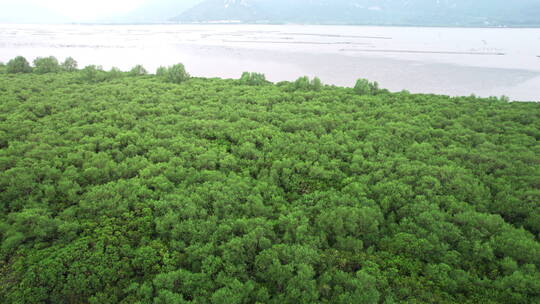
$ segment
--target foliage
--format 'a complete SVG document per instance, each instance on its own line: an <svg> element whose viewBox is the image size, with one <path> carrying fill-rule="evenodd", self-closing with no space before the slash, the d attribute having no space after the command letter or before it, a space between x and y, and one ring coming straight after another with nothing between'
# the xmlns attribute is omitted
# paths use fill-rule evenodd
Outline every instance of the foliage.
<svg viewBox="0 0 540 304"><path fill-rule="evenodd" d="M239 78L239 83L243 85L258 86L262 85L269 84L269 83L266 79L265 75L261 73L249 72L243 72L240 79Z"/></svg>
<svg viewBox="0 0 540 304"><path fill-rule="evenodd" d="M156 72L157 76L161 77L162 78L166 81L172 83L178 84L183 82L189 79L190 75L187 73L183 64L179 63L167 68L163 67L159 67Z"/></svg>
<svg viewBox="0 0 540 304"><path fill-rule="evenodd" d="M61 69L64 71L69 72L73 72L77 70L78 68L78 64L76 60L71 57L67 57L61 65Z"/></svg>
<svg viewBox="0 0 540 304"><path fill-rule="evenodd" d="M168 68L161 66L157 68L156 72L156 76L161 77L166 77L166 76L168 69Z"/></svg>
<svg viewBox="0 0 540 304"><path fill-rule="evenodd" d="M238 84L238 80L190 78L180 86L163 81L164 76L124 77L125 73L90 66L72 73L0 75L0 303L540 303L540 205L539 179L540 169L540 103L509 102L495 98L458 97L401 93L358 95L354 89L322 85L319 92L310 89L290 90L290 84L255 86Z"/></svg>
<svg viewBox="0 0 540 304"><path fill-rule="evenodd" d="M311 81L310 84L312 89L316 91L320 91L322 87L322 83L320 79L318 77L314 77Z"/></svg>
<svg viewBox="0 0 540 304"><path fill-rule="evenodd" d="M59 72L61 68L58 61L55 57L51 56L47 57L39 57L33 60L34 67L33 72L39 74L54 73Z"/></svg>
<svg viewBox="0 0 540 304"><path fill-rule="evenodd" d="M88 66L87 66L83 69L82 70L80 74L80 79L84 81L91 82L97 82L101 81L99 76L104 74L100 72L104 72L102 66L90 65Z"/></svg>
<svg viewBox="0 0 540 304"><path fill-rule="evenodd" d="M379 91L379 86L377 82L370 82L366 79L358 79L354 87L354 90L357 94L362 95L376 95Z"/></svg>
<svg viewBox="0 0 540 304"><path fill-rule="evenodd" d="M147 75L148 73L146 69L141 65L136 65L130 70L129 75L132 76L140 76Z"/></svg>
<svg viewBox="0 0 540 304"><path fill-rule="evenodd" d="M294 89L297 90L307 90L320 91L322 87L322 83L320 79L318 77L314 77L311 81L308 76L302 76L304 77L299 77L294 83Z"/></svg>
<svg viewBox="0 0 540 304"><path fill-rule="evenodd" d="M102 79L102 81L109 80L117 79L122 77L124 76L124 72L123 72L118 68L113 66L107 74L103 74ZM137 73L141 73L143 71L137 71ZM134 75L132 74L134 73L130 72L131 75Z"/></svg>
<svg viewBox="0 0 540 304"><path fill-rule="evenodd" d="M94 65L87 66L78 73L78 79L83 82L94 83L109 81L123 77L126 74L114 66L110 71L104 71L103 67Z"/></svg>
<svg viewBox="0 0 540 304"><path fill-rule="evenodd" d="M7 68L7 73L28 73L32 72L32 68L29 63L25 58L21 56L17 56L9 61L8 62L6 66Z"/></svg>

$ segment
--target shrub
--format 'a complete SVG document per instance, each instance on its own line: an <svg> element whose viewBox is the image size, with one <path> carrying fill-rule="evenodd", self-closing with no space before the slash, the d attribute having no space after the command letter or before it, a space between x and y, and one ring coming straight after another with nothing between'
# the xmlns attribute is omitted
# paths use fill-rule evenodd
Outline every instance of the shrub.
<svg viewBox="0 0 540 304"><path fill-rule="evenodd" d="M239 81L241 84L246 85L257 86L264 85L269 83L266 79L265 75L261 73L257 73L243 72Z"/></svg>
<svg viewBox="0 0 540 304"><path fill-rule="evenodd" d="M356 94L363 95L376 95L379 91L379 87L377 82L373 82L373 83L370 82L366 79L358 79L354 87L354 90Z"/></svg>
<svg viewBox="0 0 540 304"><path fill-rule="evenodd" d="M177 83L177 84L185 81L190 78L190 75L187 73L183 64L179 63L172 66L167 69L166 77L167 81L173 83Z"/></svg>
<svg viewBox="0 0 540 304"><path fill-rule="evenodd" d="M315 77L310 83L312 89L316 91L320 91L322 87L322 83L320 79L317 77Z"/></svg>
<svg viewBox="0 0 540 304"><path fill-rule="evenodd" d="M11 60L7 63L7 72L10 73L28 73L32 72L32 69L29 63L25 58L21 56L17 56L17 57Z"/></svg>
<svg viewBox="0 0 540 304"><path fill-rule="evenodd" d="M34 66L34 72L38 74L53 73L59 72L60 70L60 66L58 61L55 57L51 56L47 57L40 57L36 58L33 62Z"/></svg>
<svg viewBox="0 0 540 304"><path fill-rule="evenodd" d="M148 73L146 69L141 65L136 65L130 70L129 75L132 76L140 76L147 75Z"/></svg>
<svg viewBox="0 0 540 304"><path fill-rule="evenodd" d="M166 77L167 76L168 68L161 66L157 68L156 72L156 76L162 77Z"/></svg>
<svg viewBox="0 0 540 304"><path fill-rule="evenodd" d="M290 86L291 84L291 82L287 81L281 81L274 84L279 87L283 87Z"/></svg>
<svg viewBox="0 0 540 304"><path fill-rule="evenodd" d="M108 71L103 70L103 66L89 65L80 71L80 79L81 81L94 83L108 81L116 79L123 77L126 73L121 71L119 68L113 67Z"/></svg>
<svg viewBox="0 0 540 304"><path fill-rule="evenodd" d="M322 84L321 80L317 77L316 77L311 80L310 80L308 76L302 76L304 77L299 77L294 83L294 89L297 90L311 90L318 91L322 88Z"/></svg>
<svg viewBox="0 0 540 304"><path fill-rule="evenodd" d="M76 71L78 67L78 63L71 57L67 57L61 65L61 69L65 71L70 72Z"/></svg>
<svg viewBox="0 0 540 304"><path fill-rule="evenodd" d="M112 67L109 72L105 75L105 79L103 80L109 80L121 78L124 74L120 69L116 67Z"/></svg>
<svg viewBox="0 0 540 304"><path fill-rule="evenodd" d="M168 67L159 66L156 71L156 76L160 77L161 78L167 82L176 83L180 83L190 78L190 75L187 73L183 64L180 63L175 65Z"/></svg>
<svg viewBox="0 0 540 304"><path fill-rule="evenodd" d="M301 76L303 77L299 77L294 83L294 86L296 90L305 90L309 89L310 84L309 77L305 76Z"/></svg>
<svg viewBox="0 0 540 304"><path fill-rule="evenodd" d="M101 77L100 76L99 78L100 74L104 73L102 66L90 65L85 67L85 68L81 70L81 80L89 82L99 82Z"/></svg>

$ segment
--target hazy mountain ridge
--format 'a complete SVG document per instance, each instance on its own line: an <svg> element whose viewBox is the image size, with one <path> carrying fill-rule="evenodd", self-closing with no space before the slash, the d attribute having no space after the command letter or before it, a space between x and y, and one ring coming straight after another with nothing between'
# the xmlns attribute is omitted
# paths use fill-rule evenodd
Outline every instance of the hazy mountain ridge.
<svg viewBox="0 0 540 304"><path fill-rule="evenodd" d="M374 24L393 25L476 26L540 26L540 1L534 0L514 0L511 5L506 0L480 0L474 1L464 0L378 0L206 0L171 20L184 23L208 22L223 20L234 20L247 23L303 23L326 24Z"/></svg>

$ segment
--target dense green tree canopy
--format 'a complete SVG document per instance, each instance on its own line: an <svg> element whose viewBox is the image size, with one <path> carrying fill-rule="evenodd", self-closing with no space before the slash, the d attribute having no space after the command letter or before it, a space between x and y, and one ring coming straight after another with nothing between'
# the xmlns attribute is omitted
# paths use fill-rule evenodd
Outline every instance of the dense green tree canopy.
<svg viewBox="0 0 540 304"><path fill-rule="evenodd" d="M183 64L179 63L169 67L159 67L156 72L157 76L166 79L167 82L178 84L185 81L189 79L190 77L189 73L187 73Z"/></svg>
<svg viewBox="0 0 540 304"><path fill-rule="evenodd" d="M34 66L34 70L33 71L38 74L52 73L59 72L61 68L61 67L58 61L55 57L51 56L47 57L40 57L36 58L33 62Z"/></svg>
<svg viewBox="0 0 540 304"><path fill-rule="evenodd" d="M17 56L16 58L12 59L8 62L6 66L8 74L9 73L28 73L32 72L32 68L29 63L25 58L21 56Z"/></svg>
<svg viewBox="0 0 540 304"><path fill-rule="evenodd" d="M249 85L253 86L264 85L269 84L269 83L266 79L265 75L260 73L248 72L243 72L240 78L239 82L244 85Z"/></svg>
<svg viewBox="0 0 540 304"><path fill-rule="evenodd" d="M69 72L72 72L77 70L78 66L78 64L76 60L71 57L67 57L64 61L61 66L62 70Z"/></svg>
<svg viewBox="0 0 540 304"><path fill-rule="evenodd" d="M130 70L129 74L132 76L142 76L148 74L147 70L141 65L136 65Z"/></svg>
<svg viewBox="0 0 540 304"><path fill-rule="evenodd" d="M321 90L322 86L322 84L321 80L317 77L314 77L311 81L308 76L302 76L297 79L294 83L294 90L312 90L317 91Z"/></svg>
<svg viewBox="0 0 540 304"><path fill-rule="evenodd" d="M355 82L354 90L357 94L364 95L374 95L378 93L379 89L378 83L376 82L370 82L366 79L358 79L356 83Z"/></svg>
<svg viewBox="0 0 540 304"><path fill-rule="evenodd" d="M129 77L129 73L92 66L72 73L0 75L0 303L436 303L540 303L540 241L540 103L512 103L496 98L457 97L377 91L376 95L359 93L356 89L327 86L308 80L251 86L245 80L192 78L168 82L169 68L160 76Z"/></svg>

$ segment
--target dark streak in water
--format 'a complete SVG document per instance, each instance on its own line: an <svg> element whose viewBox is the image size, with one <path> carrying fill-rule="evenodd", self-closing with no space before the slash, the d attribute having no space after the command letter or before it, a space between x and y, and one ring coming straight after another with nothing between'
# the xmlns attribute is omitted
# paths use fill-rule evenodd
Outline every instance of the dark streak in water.
<svg viewBox="0 0 540 304"><path fill-rule="evenodd" d="M399 50L379 49L340 49L340 51L364 52L369 52L392 53L408 53L431 54L443 54L466 55L484 55L503 56L507 54L498 52L497 53L489 52L470 52L448 51L429 51L407 50Z"/></svg>
<svg viewBox="0 0 540 304"><path fill-rule="evenodd" d="M0 47L5 48L14 47L12 46L21 47L41 47L64 48L81 48L104 49L115 49L134 48L133 46L111 45L95 45L73 44L54 44L32 43L14 43L10 44L6 43L0 43Z"/></svg>
<svg viewBox="0 0 540 304"><path fill-rule="evenodd" d="M391 37L377 36L367 36L351 35L347 35L327 34L319 34L299 33L280 33L280 35L287 35L308 36L324 37L343 38L352 38L373 39L384 39L389 40L393 38Z"/></svg>
<svg viewBox="0 0 540 304"><path fill-rule="evenodd" d="M312 42L306 41L308 42L296 41L261 41L241 40L222 40L223 42L238 43L248 43L269 44L299 44L320 45L338 45L342 44L349 45L369 45L369 43L344 42Z"/></svg>

